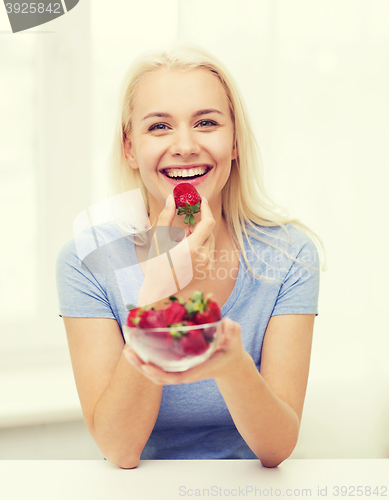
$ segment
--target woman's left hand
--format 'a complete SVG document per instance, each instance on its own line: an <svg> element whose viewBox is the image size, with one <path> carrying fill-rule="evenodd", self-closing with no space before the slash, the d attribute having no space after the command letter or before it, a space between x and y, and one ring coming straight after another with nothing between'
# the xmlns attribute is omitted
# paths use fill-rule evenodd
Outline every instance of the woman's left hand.
<svg viewBox="0 0 389 500"><path fill-rule="evenodd" d="M127 344L124 348L124 354L128 361L141 373L157 385L167 385L196 382L200 380L213 378L218 379L233 376L247 359L248 354L244 348L241 339L241 328L239 324L228 318L225 318L222 323L222 337L219 345L210 358L201 364L186 371L182 372L166 372L152 363L144 363Z"/></svg>

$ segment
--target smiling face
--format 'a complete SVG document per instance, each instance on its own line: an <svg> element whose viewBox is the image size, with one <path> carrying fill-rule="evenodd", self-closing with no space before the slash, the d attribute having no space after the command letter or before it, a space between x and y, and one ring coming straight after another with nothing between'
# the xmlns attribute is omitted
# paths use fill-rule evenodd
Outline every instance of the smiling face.
<svg viewBox="0 0 389 500"><path fill-rule="evenodd" d="M142 79L135 93L131 135L125 142L125 154L131 168L139 169L141 178L149 193L150 210L160 211L163 207L167 197L180 182L189 182L195 186L201 196L205 196L214 207L221 206L221 192L229 177L231 168L231 161L237 156L233 145L234 129L227 97L224 89L217 77L208 70L196 69L183 72L165 68L145 75Z"/></svg>

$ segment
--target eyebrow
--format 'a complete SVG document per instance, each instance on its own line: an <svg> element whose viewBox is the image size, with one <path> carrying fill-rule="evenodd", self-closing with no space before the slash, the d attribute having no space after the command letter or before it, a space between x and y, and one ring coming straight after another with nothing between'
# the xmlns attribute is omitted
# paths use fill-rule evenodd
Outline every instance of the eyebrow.
<svg viewBox="0 0 389 500"><path fill-rule="evenodd" d="M216 109L203 109L205 110L200 110L196 112L192 115L192 118L212 113L217 113L221 115L223 115L224 114L220 111ZM173 118L170 114L162 112L153 112L148 114L142 119L144 120L151 117L158 117Z"/></svg>

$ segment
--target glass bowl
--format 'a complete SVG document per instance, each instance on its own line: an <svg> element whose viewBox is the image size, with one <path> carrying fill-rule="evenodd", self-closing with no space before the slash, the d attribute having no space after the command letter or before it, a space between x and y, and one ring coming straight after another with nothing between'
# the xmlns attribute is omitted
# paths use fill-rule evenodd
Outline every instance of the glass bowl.
<svg viewBox="0 0 389 500"><path fill-rule="evenodd" d="M215 351L220 341L222 334L222 320L216 322L191 326L184 326L180 327L144 329L123 325L123 333L126 341L134 352L146 363L150 362L161 368L167 372L178 372L185 371L200 364L209 358Z"/></svg>

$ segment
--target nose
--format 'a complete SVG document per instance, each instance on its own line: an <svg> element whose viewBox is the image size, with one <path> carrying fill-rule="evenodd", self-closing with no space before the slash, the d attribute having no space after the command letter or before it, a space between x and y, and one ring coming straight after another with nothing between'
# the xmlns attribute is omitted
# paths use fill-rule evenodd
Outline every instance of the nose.
<svg viewBox="0 0 389 500"><path fill-rule="evenodd" d="M170 148L170 153L174 156L180 156L184 158L189 157L193 155L197 155L200 151L200 147L195 137L195 132L185 129L183 129L176 132L172 137L172 142Z"/></svg>

